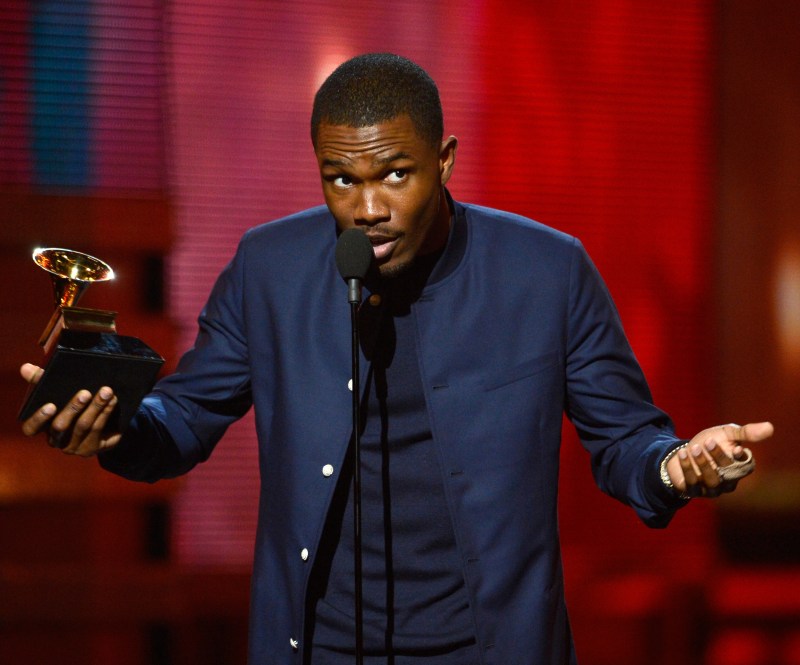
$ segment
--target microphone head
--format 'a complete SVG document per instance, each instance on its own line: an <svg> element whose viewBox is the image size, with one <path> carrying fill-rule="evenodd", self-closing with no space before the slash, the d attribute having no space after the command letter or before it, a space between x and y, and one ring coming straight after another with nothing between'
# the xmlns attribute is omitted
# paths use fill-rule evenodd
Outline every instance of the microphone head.
<svg viewBox="0 0 800 665"><path fill-rule="evenodd" d="M344 280L355 279L363 280L366 276L372 263L374 256L373 248L371 243L364 232L356 228L351 228L342 232L338 239L335 251L335 259L337 268Z"/></svg>

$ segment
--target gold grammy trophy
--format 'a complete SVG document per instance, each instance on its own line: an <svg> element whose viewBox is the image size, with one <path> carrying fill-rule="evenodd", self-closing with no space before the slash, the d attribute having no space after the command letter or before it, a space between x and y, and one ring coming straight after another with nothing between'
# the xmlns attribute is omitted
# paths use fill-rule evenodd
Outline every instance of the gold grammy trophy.
<svg viewBox="0 0 800 665"><path fill-rule="evenodd" d="M116 431L123 430L134 414L141 400L152 386L164 359L140 339L116 334L116 312L77 307L77 302L91 283L112 280L114 276L113 270L103 261L84 253L60 248L38 248L33 253L34 262L49 273L53 282L56 308L39 341L46 354L46 365L41 379L30 387L19 414L20 420L25 420L46 403L54 403L60 411L81 388L95 393L102 386L112 387L118 399L118 404L109 426Z"/></svg>

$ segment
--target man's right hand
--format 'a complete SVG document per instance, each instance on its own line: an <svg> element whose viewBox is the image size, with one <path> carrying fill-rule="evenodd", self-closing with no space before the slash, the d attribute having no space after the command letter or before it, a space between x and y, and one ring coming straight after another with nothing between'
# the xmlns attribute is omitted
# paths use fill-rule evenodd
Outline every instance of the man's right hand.
<svg viewBox="0 0 800 665"><path fill-rule="evenodd" d="M118 400L111 389L107 386L101 388L94 396L87 390L82 390L75 394L66 406L59 413L55 404L49 403L42 406L22 424L22 431L27 436L33 436L47 430L49 445L61 449L63 453L89 457L95 455L102 450L112 447L119 442L122 434L105 432L105 428ZM31 384L36 384L44 372L41 368L27 362L20 367L21 377Z"/></svg>

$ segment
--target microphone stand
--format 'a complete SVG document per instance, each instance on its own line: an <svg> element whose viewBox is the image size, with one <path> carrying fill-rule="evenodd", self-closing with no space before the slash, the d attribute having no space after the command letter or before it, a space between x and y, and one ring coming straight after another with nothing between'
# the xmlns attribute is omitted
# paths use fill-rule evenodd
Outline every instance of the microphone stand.
<svg viewBox="0 0 800 665"><path fill-rule="evenodd" d="M356 665L363 665L363 599L362 576L361 495L360 406L360 374L359 363L360 349L358 325L358 312L361 299L361 289L360 280L351 277L348 281L352 337L352 407L353 429L353 477L354 547L355 641Z"/></svg>
<svg viewBox="0 0 800 665"><path fill-rule="evenodd" d="M361 301L361 287L374 259L372 244L363 231L357 228L351 228L341 232L336 244L335 255L337 269L348 285L348 301L350 305L352 338L352 406L353 428L353 495L354 531L354 573L356 660L356 665L363 665L364 651L363 636L362 544L361 503L360 397L361 399L359 361L360 351L358 324L358 312Z"/></svg>

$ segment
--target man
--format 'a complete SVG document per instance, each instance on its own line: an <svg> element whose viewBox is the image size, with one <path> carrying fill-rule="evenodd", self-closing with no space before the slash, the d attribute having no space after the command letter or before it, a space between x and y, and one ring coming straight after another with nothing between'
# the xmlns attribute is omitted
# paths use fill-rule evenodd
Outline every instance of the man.
<svg viewBox="0 0 800 665"><path fill-rule="evenodd" d="M770 423L711 427L687 442L675 436L670 419L654 406L605 287L578 241L522 217L453 201L445 189L454 167L457 140L444 134L436 84L417 65L392 54L368 54L343 63L326 81L316 95L310 130L327 204L248 231L217 283L199 320L197 343L145 401L126 433L104 431L116 401L110 388L79 392L62 412L46 404L22 426L27 435L49 430L67 438L65 453L98 456L103 467L130 478L151 481L180 474L207 458L228 425L254 405L260 450L261 496L251 602L250 662L261 664L354 662L351 459L350 328L345 286L333 263L337 232L361 228L372 243L376 269L360 312L365 417L362 430L364 637L368 663L446 665L574 663L575 657L565 608L556 521L557 472L562 415L565 410L579 432L600 488L629 505L651 526L663 527L689 498L734 489L736 468L748 471L743 444L771 436ZM35 382L41 370L26 364L22 376Z"/></svg>

